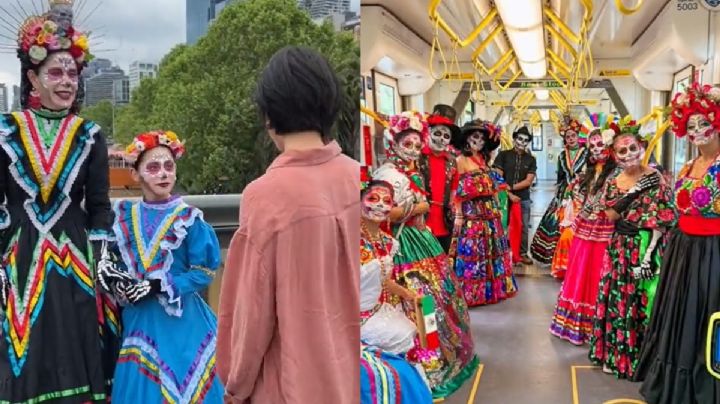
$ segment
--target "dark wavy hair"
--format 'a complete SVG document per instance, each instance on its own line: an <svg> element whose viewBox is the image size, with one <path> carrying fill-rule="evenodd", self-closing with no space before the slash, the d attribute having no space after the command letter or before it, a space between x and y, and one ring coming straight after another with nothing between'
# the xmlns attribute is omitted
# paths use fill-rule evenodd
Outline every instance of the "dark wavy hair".
<svg viewBox="0 0 720 404"><path fill-rule="evenodd" d="M589 159L587 160L586 167L582 175L583 176L580 185L581 191L587 194L590 193L595 194L600 190L611 173L617 168L617 164L615 160L611 155L605 162L599 176L598 176L593 185L597 165L601 163L597 162L591 163Z"/></svg>
<svg viewBox="0 0 720 404"><path fill-rule="evenodd" d="M46 62L51 54L62 52L67 52L67 50L48 51L48 56L40 65L36 65L31 62L29 55L19 49L18 52L18 58L21 63L20 104L22 109L26 109L29 108L29 104L30 94L33 88L33 86L28 77L28 72L33 71L38 74L39 70ZM81 74L78 79L78 87L74 101L70 109L70 113L79 114L84 98L84 81ZM84 68L87 64L84 61L81 65L76 62L78 69L78 73L81 73Z"/></svg>

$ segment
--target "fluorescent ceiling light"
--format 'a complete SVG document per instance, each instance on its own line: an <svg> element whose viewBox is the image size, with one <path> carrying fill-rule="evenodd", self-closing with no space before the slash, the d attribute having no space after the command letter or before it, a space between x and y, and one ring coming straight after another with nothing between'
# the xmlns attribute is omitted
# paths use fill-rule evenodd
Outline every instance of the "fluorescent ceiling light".
<svg viewBox="0 0 720 404"><path fill-rule="evenodd" d="M496 0L495 4L506 28L511 29L528 29L541 25L542 19L542 6L540 0Z"/></svg>
<svg viewBox="0 0 720 404"><path fill-rule="evenodd" d="M545 77L547 70L545 58L545 41L542 23L543 19L541 0L496 0L495 4L502 20L508 37L512 45L519 64L525 76L532 79L536 79Z"/></svg>
<svg viewBox="0 0 720 404"><path fill-rule="evenodd" d="M546 77L547 69L546 60L542 59L541 61L529 63L528 62L518 61L521 68L526 77L532 79L538 79Z"/></svg>
<svg viewBox="0 0 720 404"><path fill-rule="evenodd" d="M538 90L534 90L536 98L541 101L544 101L548 99L549 97L549 90L545 89L536 89Z"/></svg>
<svg viewBox="0 0 720 404"><path fill-rule="evenodd" d="M543 121L548 121L550 118L550 110L548 109L540 109L539 112L541 117ZM546 91L548 90L543 90ZM540 91L539 89L538 91Z"/></svg>
<svg viewBox="0 0 720 404"><path fill-rule="evenodd" d="M507 29L506 32L518 59L524 62L535 62L545 58L545 48L542 28L539 28L528 31L522 31Z"/></svg>

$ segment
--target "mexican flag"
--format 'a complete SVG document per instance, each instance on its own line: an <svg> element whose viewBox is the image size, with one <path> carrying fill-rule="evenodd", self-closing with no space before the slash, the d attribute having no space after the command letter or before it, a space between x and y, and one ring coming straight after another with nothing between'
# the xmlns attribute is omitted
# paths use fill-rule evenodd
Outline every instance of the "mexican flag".
<svg viewBox="0 0 720 404"><path fill-rule="evenodd" d="M437 328L436 311L434 301L432 296L422 296L417 305L417 326L419 333L421 345L422 349L427 349L434 350L439 348L439 340Z"/></svg>

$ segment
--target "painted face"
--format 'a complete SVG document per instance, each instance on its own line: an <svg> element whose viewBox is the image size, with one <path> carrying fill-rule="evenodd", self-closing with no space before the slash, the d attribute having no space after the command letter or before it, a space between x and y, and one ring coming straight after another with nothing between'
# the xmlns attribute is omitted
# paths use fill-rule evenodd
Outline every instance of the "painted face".
<svg viewBox="0 0 720 404"><path fill-rule="evenodd" d="M394 203L392 194L387 187L375 185L370 188L363 196L361 206L361 213L362 217L375 222L382 222L388 219L389 215Z"/></svg>
<svg viewBox="0 0 720 404"><path fill-rule="evenodd" d="M144 153L141 163L138 168L138 172L146 199L153 200L164 200L170 197L176 181L176 165L171 151L165 147L156 147Z"/></svg>
<svg viewBox="0 0 720 404"><path fill-rule="evenodd" d="M399 157L408 162L412 162L416 161L420 157L422 148L422 141L420 135L414 132L406 135L400 140L396 150Z"/></svg>
<svg viewBox="0 0 720 404"><path fill-rule="evenodd" d="M442 125L438 125L430 128L430 137L429 146L432 151L439 152L445 151L450 142L451 138L451 130L446 126Z"/></svg>
<svg viewBox="0 0 720 404"><path fill-rule="evenodd" d="M78 88L79 74L77 65L69 52L58 52L50 55L45 62L40 68L37 74L31 77L32 84L39 93L40 99L44 107L53 110L61 110L70 108L75 100Z"/></svg>
<svg viewBox="0 0 720 404"><path fill-rule="evenodd" d="M623 136L616 140L613 146L614 151L617 158L618 164L622 169L639 166L644 152L643 148L639 142L632 136Z"/></svg>
<svg viewBox="0 0 720 404"><path fill-rule="evenodd" d="M692 143L698 146L706 145L712 141L713 137L718 135L718 133L704 115L700 114L694 114L688 118L687 129L688 137Z"/></svg>
<svg viewBox="0 0 720 404"><path fill-rule="evenodd" d="M514 145L514 147L520 150L526 150L531 141L530 137L524 134L518 134L513 141Z"/></svg>
<svg viewBox="0 0 720 404"><path fill-rule="evenodd" d="M485 141L481 132L479 131L475 131L468 137L468 144L471 150L475 152L483 151L482 150L485 144Z"/></svg>
<svg viewBox="0 0 720 404"><path fill-rule="evenodd" d="M565 134L565 143L569 149L575 149L579 146L578 139L578 133L573 130L567 130Z"/></svg>
<svg viewBox="0 0 720 404"><path fill-rule="evenodd" d="M588 140L588 145L591 156L595 161L604 161L607 159L608 155L606 148L601 135L593 135Z"/></svg>

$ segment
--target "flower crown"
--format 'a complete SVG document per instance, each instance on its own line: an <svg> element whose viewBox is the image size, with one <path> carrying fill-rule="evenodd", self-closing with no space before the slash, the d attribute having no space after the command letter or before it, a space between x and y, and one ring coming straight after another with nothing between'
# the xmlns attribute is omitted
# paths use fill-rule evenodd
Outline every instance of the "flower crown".
<svg viewBox="0 0 720 404"><path fill-rule="evenodd" d="M144 152L160 146L168 147L171 151L175 159L181 158L185 152L185 148L183 143L174 132L170 131L155 130L157 131L146 132L135 137L131 143L126 149L126 155L128 160L132 162L137 161L138 157Z"/></svg>
<svg viewBox="0 0 720 404"><path fill-rule="evenodd" d="M426 118L420 113L416 111L406 111L396 115L391 116L388 122L389 124L388 129L391 135L395 135L406 130L414 130L420 133L423 140L427 138L429 134L429 126Z"/></svg>
<svg viewBox="0 0 720 404"><path fill-rule="evenodd" d="M569 130L573 130L574 131L579 135L583 128L583 126L578 120L567 117L566 116L565 123L560 127L560 131L561 137L564 137L566 132Z"/></svg>
<svg viewBox="0 0 720 404"><path fill-rule="evenodd" d="M685 136L687 132L686 126L690 116L697 114L702 114L712 125L715 130L720 130L720 88L708 85L701 86L695 83L683 92L677 93L674 97L671 104L672 111L671 113L672 129L676 136L681 138Z"/></svg>
<svg viewBox="0 0 720 404"><path fill-rule="evenodd" d="M52 51L68 51L80 66L94 57L90 54L87 35L71 26L66 30L61 27L46 14L42 16L34 16L27 19L20 28L18 36L18 41L19 52L28 56L31 62L36 65L41 64L48 56Z"/></svg>

